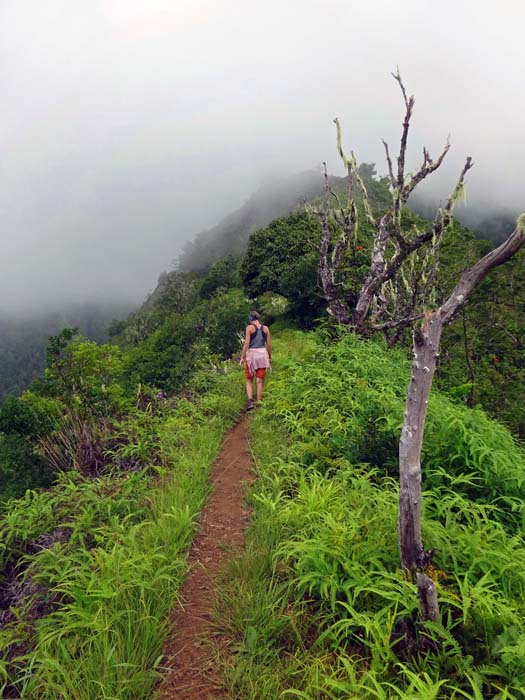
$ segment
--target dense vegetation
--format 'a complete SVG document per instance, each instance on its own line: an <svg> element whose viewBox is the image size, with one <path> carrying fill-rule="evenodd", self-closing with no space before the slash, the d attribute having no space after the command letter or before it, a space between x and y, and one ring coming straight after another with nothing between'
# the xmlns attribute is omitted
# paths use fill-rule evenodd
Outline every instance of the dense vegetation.
<svg viewBox="0 0 525 700"><path fill-rule="evenodd" d="M446 336L425 441L425 541L437 550L431 575L438 582L443 624L421 628L413 586L399 574L396 538L397 448L408 371L407 342L388 352L380 338L370 343L340 333L328 315L317 277L320 222L303 210L287 213L300 200L297 191L277 197L270 187L271 208L252 202L219 227L216 247L200 236L178 270L162 275L157 290L137 312L109 327L110 343L96 344L67 327L49 340L43 376L28 362L34 381L20 396L0 403L0 558L0 677L5 698L146 698L157 672L167 612L183 575L185 553L207 489L207 473L223 434L242 406L242 380L226 360L237 352L248 310L255 305L264 312L266 322L310 331L277 333L276 373L266 403L253 422L254 449L261 477L252 495L256 510L248 553L233 566L234 576L223 585L221 623L232 637L233 665L227 666L232 697L365 698L522 698L525 684L523 602L524 452L515 439L525 437L524 345L525 257L522 253L482 284ZM462 269L490 246L455 222L443 243L438 293L448 292ZM369 262L372 237L366 223L360 223L359 240L350 242L344 262L345 293L357 295ZM368 165L359 167L377 213L388 205L388 184ZM315 205L322 194L309 175L306 191ZM405 229L421 224L419 216L407 210L402 216ZM344 181L332 183L342 193Z"/></svg>
<svg viewBox="0 0 525 700"><path fill-rule="evenodd" d="M439 373L439 384L463 399L470 406L481 404L490 414L505 424L521 439L525 438L525 256L522 250L516 257L483 282L461 314L456 323L447 329L444 336L444 352Z"/></svg>
<svg viewBox="0 0 525 700"><path fill-rule="evenodd" d="M233 563L224 583L217 613L219 624L230 632L232 658L225 664L232 698L377 699L523 698L525 684L523 607L525 600L523 521L525 490L525 452L505 429L490 420L480 409L470 409L438 392L432 397L424 448L424 540L436 550L434 567L428 572L438 585L443 622L419 624L416 588L400 573L396 526L398 497L397 450L409 365L400 351L386 352L383 345L348 336L336 342L294 332L283 335L274 354L279 373L270 386L266 402L251 424L259 476L251 496L255 511L247 552Z"/></svg>
<svg viewBox="0 0 525 700"><path fill-rule="evenodd" d="M163 624L185 571L185 554L194 529L195 519L208 492L208 472L225 431L238 414L242 402L241 385L227 364L219 369L196 372L183 397L165 399L144 390L136 396L126 392L121 380L122 363L119 349L78 341L48 373L70 400L54 431L41 444L59 479L51 491L28 490L23 498L6 503L0 522L0 611L2 630L0 637L0 686L4 697L93 700L101 698L140 699L147 697L157 676L165 629ZM84 381L79 393L75 378L80 372ZM26 394L20 403L31 405L34 398Z"/></svg>

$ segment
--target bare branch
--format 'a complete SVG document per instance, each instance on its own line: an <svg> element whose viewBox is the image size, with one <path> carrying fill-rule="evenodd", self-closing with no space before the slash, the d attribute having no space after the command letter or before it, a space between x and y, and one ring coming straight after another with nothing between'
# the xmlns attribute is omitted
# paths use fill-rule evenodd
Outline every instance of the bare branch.
<svg viewBox="0 0 525 700"><path fill-rule="evenodd" d="M388 165L389 177L392 188L396 188L396 181L394 177L393 171L393 167L389 149L387 142L383 138L382 142L384 146L386 155L387 165Z"/></svg>
<svg viewBox="0 0 525 700"><path fill-rule="evenodd" d="M439 210L431 228L425 231L411 240L407 240L403 237L395 219L391 231L400 246L388 263L379 266L371 264L369 272L360 292L359 298L354 311L354 319L358 327L365 321L371 301L387 281L395 277L399 271L404 261L417 250L430 241L437 240L442 237L451 221L454 206L463 189L465 175L473 165L472 159L468 156L457 183L444 209ZM376 236L376 241L382 241L386 230ZM384 261L384 247L383 249L383 263Z"/></svg>
<svg viewBox="0 0 525 700"><path fill-rule="evenodd" d="M349 244L351 233L356 233L357 217L357 210L354 202L351 202L350 206L350 210L348 214L344 213L344 220L341 234L335 246L332 258L334 269L337 270L342 262L343 256Z"/></svg>
<svg viewBox="0 0 525 700"><path fill-rule="evenodd" d="M347 306L345 302L341 300L335 281L335 271L334 264L330 265L328 261L328 251L331 239L329 221L329 203L327 197L322 211L316 212L321 221L322 233L320 247L319 270L323 291L328 304L329 313L335 317L340 324L345 325L349 324L349 315ZM326 163L323 163L325 187L328 196L331 192Z"/></svg>
<svg viewBox="0 0 525 700"><path fill-rule="evenodd" d="M441 165L450 148L450 143L448 139L445 146L436 163L432 160L427 149L424 149L424 156L423 163L417 173L411 178L410 182L403 187L402 196L403 203L405 203L415 187L429 175L437 170Z"/></svg>
<svg viewBox="0 0 525 700"><path fill-rule="evenodd" d="M339 225L344 226L348 225L348 215L345 211L344 207L338 195L335 191L330 188L329 193L336 203L337 208L332 211ZM350 206L353 207L354 205L353 201L351 201Z"/></svg>
<svg viewBox="0 0 525 700"><path fill-rule="evenodd" d="M327 168L327 165L325 161L323 161L323 172L324 182L325 192L328 193L330 192L329 180Z"/></svg>
<svg viewBox="0 0 525 700"><path fill-rule="evenodd" d="M516 228L509 238L498 247L487 254L474 265L463 272L459 282L449 297L441 307L439 311L442 324L446 325L452 321L456 313L465 303L469 295L475 287L493 268L506 262L518 251L525 242L525 214L521 214L517 222Z"/></svg>
<svg viewBox="0 0 525 700"><path fill-rule="evenodd" d="M407 94L403 83L402 80L399 69L399 65L397 68L397 72L396 73L392 73L392 75L397 82L398 82L403 95L404 101L407 108L408 108L409 104L409 99L407 98ZM413 96L410 98L413 99Z"/></svg>
<svg viewBox="0 0 525 700"><path fill-rule="evenodd" d="M381 331L390 330L402 327L406 327L412 325L414 322L423 318L423 313L419 313L402 319L393 320L371 326L371 329L375 331Z"/></svg>
<svg viewBox="0 0 525 700"><path fill-rule="evenodd" d="M404 186L404 175L405 161L410 120L412 115L415 99L413 95L408 98L400 73L398 69L396 74L392 74L395 80L398 82L404 98L406 109L403 125L398 161L397 188L400 194Z"/></svg>
<svg viewBox="0 0 525 700"><path fill-rule="evenodd" d="M337 209L331 210L334 217L343 230L343 234L340 238L338 246L342 237L346 236L346 243L344 246L346 249L352 228L355 234L355 227L357 223L357 211L354 202L350 200L349 212L346 212L342 203L338 195L331 187L329 183L329 179L326 162L323 162L324 180L325 184L324 188L328 198L328 196L333 198L337 205ZM328 199L324 203L325 212L328 206ZM319 216L319 212L313 209L311 210Z"/></svg>
<svg viewBox="0 0 525 700"><path fill-rule="evenodd" d="M388 225L391 219L390 215L386 214L381 218L378 231L375 238L371 258L369 271L366 279L362 286L354 312L354 323L358 332L362 332L364 323L370 307L373 298L382 285L381 283L377 284L376 281L383 278L386 265L385 254L386 247L389 235L388 230Z"/></svg>
<svg viewBox="0 0 525 700"><path fill-rule="evenodd" d="M411 241L407 242L406 250L402 250L399 255L404 259L411 253L416 250L429 241L435 236L441 236L451 222L454 206L464 190L464 181L466 173L472 168L474 164L471 157L467 157L465 164L461 172L457 183L444 209L439 210L433 222L432 228L422 233ZM394 256L392 263L394 267L394 274L399 268L396 258L398 256ZM391 277L389 273L387 279Z"/></svg>
<svg viewBox="0 0 525 700"><path fill-rule="evenodd" d="M445 211L452 213L454 207L456 202L462 195L464 191L464 181L466 174L474 165L472 158L468 156L464 165L457 183L455 188L452 193L449 199L445 208Z"/></svg>
<svg viewBox="0 0 525 700"><path fill-rule="evenodd" d="M349 181L351 183L353 177L358 185L361 192L364 207L367 218L373 226L377 226L376 221L373 215L366 186L358 170L356 158L353 152L351 154L351 158L348 158L344 152L342 145L342 135L340 123L338 118L334 118L334 122L336 126L337 138L337 146L339 154L347 170Z"/></svg>

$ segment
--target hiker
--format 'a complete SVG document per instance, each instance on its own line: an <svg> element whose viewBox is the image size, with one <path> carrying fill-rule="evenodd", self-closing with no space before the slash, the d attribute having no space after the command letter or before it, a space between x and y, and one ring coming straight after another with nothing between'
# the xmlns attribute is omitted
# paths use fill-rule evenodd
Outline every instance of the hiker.
<svg viewBox="0 0 525 700"><path fill-rule="evenodd" d="M260 315L255 311L251 311L249 315L249 323L246 328L245 339L241 354L240 365L244 365L245 376L246 380L246 389L248 400L245 410L250 410L254 408L253 392L253 377L256 376L257 396L257 402L261 401L263 392L264 379L267 367L271 369L271 351L272 353L270 334L268 327L260 323Z"/></svg>

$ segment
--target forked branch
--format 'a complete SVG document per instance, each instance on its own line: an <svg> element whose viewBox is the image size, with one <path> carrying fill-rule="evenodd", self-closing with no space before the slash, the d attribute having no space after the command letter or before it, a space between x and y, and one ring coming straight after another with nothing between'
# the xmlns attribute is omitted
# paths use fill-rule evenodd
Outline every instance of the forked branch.
<svg viewBox="0 0 525 700"><path fill-rule="evenodd" d="M400 330L396 337L400 336L401 330L420 315L423 298L433 284L438 265L441 242L451 222L455 204L463 192L466 173L473 165L472 158L467 158L456 184L444 207L439 209L433 222L423 231L402 231L401 213L410 195L419 184L441 166L450 148L448 139L438 158L433 160L427 148L423 149L423 161L417 172L405 180L405 166L409 131L415 100L413 96L409 97L398 69L393 76L400 88L405 107L396 173L388 144L383 140L388 168L388 177L392 192L392 208L379 219L374 216L366 187L353 153L349 157L343 149L341 126L338 119L334 119L337 135L337 149L347 172L349 192L348 203L331 190L325 164L325 182L326 198L323 213L315 212L321 220L323 236L319 268L319 273L330 312L341 322L343 317L347 319L347 325L358 333L365 336L376 330ZM360 192L366 218L375 230L368 272L360 290L357 301L352 310L343 295L343 286L335 283L341 276L345 254L352 236L357 237L358 210L354 197L354 188ZM330 220L341 233L332 248ZM426 254L419 256L419 251L423 247ZM410 259L410 265L404 265Z"/></svg>

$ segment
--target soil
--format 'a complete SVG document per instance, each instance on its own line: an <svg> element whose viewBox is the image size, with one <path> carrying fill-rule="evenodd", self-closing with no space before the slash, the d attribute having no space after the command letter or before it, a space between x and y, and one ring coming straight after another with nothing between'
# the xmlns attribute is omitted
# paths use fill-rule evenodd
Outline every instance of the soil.
<svg viewBox="0 0 525 700"><path fill-rule="evenodd" d="M247 441L246 415L226 435L220 454L212 469L212 491L201 515L199 532L192 545L189 556L189 573L179 593L179 601L171 615L170 624L171 631L165 647L162 665L166 674L158 689L158 700L219 700L224 697L221 678L215 663L217 656L212 641L218 635L211 618L215 583L227 560L244 545L244 533L249 519L249 511L244 498L247 485L253 481L252 464Z"/></svg>

